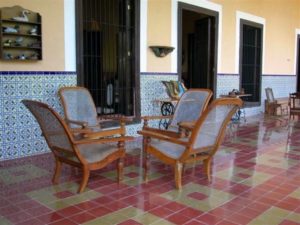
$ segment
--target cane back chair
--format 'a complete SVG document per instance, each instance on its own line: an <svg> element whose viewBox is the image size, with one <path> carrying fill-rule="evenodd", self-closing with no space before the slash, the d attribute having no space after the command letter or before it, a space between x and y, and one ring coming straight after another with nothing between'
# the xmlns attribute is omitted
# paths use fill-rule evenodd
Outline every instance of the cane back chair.
<svg viewBox="0 0 300 225"><path fill-rule="evenodd" d="M29 100L22 100L22 102L34 116L39 124L43 135L47 143L55 158L56 164L56 169L52 181L56 184L60 176L62 163L65 163L79 168L83 170L83 177L80 185L78 191L80 194L84 190L88 182L90 171L99 169L106 166L114 161L118 161L117 165L118 181L122 181L123 159L125 155L125 141L133 139L127 136L112 138L105 138L93 140L94 139L86 139L76 140L74 138L65 122L61 118L53 109L46 104L40 102Z"/></svg>
<svg viewBox="0 0 300 225"><path fill-rule="evenodd" d="M74 133L84 133L84 137L89 138L99 138L113 135L124 136L126 132L125 127L125 122L131 120L130 118L116 115L107 115L99 117L97 113L95 105L92 97L88 89L81 87L61 87L58 92L63 106L65 116L65 120L68 125ZM118 121L120 126L118 128L110 129L104 129L101 127L101 123L108 120L114 120Z"/></svg>
<svg viewBox="0 0 300 225"><path fill-rule="evenodd" d="M208 178L210 181L210 170L212 158L218 149L223 139L227 125L238 108L242 106L242 100L238 98L223 98L214 100L203 113L200 117L192 126L190 136L183 138L178 138L151 131L152 130L142 130L137 133L143 135L144 141L143 145L144 157L144 180L147 181L147 172L149 168L149 154L153 155L164 163L173 166L175 171L175 183L177 189L181 189L182 185L181 183L182 177L182 169L184 164L194 162L199 160L204 162L205 171Z"/></svg>
<svg viewBox="0 0 300 225"><path fill-rule="evenodd" d="M196 121L204 110L205 110L212 96L212 91L208 89L189 89L182 95L177 104L173 115L163 116L164 115L152 116L143 116L142 118L144 121L143 130L149 130L167 135L168 134L172 136L177 136L180 132L179 128L178 123L185 121L185 122L189 122ZM157 128L153 128L148 126L148 121L154 119L170 119L166 130L162 130Z"/></svg>

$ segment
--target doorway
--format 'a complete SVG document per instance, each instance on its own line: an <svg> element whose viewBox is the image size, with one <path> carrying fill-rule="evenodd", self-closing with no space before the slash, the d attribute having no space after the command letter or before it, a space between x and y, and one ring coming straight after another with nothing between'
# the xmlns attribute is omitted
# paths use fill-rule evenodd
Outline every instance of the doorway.
<svg viewBox="0 0 300 225"><path fill-rule="evenodd" d="M298 34L297 37L297 47L296 62L296 69L297 85L297 92L300 92L300 34Z"/></svg>
<svg viewBox="0 0 300 225"><path fill-rule="evenodd" d="M261 86L262 64L262 49L263 41L262 43L263 31L263 25L244 20L241 20L240 25L240 60L239 64L240 74L240 90L244 90L244 93L251 95L243 98L246 106L260 106L261 97Z"/></svg>
<svg viewBox="0 0 300 225"><path fill-rule="evenodd" d="M218 22L218 12L183 3L179 3L178 8L178 69L179 79L184 82L187 88L206 88L211 89L215 94L216 80L217 56L217 46L218 34L217 30Z"/></svg>

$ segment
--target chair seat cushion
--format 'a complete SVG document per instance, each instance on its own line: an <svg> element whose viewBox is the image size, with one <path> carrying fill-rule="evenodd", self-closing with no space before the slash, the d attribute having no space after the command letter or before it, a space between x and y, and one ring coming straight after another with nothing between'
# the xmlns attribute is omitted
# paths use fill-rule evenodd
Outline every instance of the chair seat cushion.
<svg viewBox="0 0 300 225"><path fill-rule="evenodd" d="M150 146L156 149L166 156L171 158L174 159L179 159L185 150L186 149L185 146L180 145L169 142L156 139L151 139L151 141Z"/></svg>
<svg viewBox="0 0 300 225"><path fill-rule="evenodd" d="M92 163L100 161L111 154L117 151L119 151L118 150L117 146L105 144L98 144L92 143L94 144L87 144L79 145L77 146L81 154L86 160L88 163Z"/></svg>

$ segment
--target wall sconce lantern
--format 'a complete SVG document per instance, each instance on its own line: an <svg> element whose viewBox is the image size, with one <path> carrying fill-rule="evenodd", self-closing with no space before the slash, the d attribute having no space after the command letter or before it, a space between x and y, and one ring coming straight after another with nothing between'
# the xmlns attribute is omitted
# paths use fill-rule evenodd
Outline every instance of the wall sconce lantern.
<svg viewBox="0 0 300 225"><path fill-rule="evenodd" d="M168 46L149 46L149 47L157 57L164 57L170 53L174 50L174 47Z"/></svg>

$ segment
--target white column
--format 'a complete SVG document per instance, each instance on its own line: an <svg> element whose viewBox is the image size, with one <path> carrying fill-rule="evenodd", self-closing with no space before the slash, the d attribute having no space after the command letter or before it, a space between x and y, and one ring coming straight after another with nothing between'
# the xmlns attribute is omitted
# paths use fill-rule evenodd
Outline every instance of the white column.
<svg viewBox="0 0 300 225"><path fill-rule="evenodd" d="M75 25L75 0L64 0L64 36L65 56L65 71L76 71L76 46Z"/></svg>
<svg viewBox="0 0 300 225"><path fill-rule="evenodd" d="M147 14L148 0L141 0L140 5L140 72L147 72L147 25Z"/></svg>

